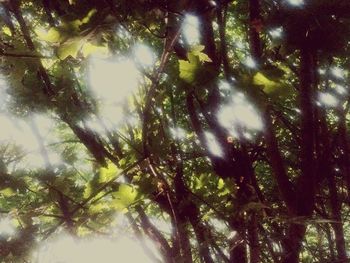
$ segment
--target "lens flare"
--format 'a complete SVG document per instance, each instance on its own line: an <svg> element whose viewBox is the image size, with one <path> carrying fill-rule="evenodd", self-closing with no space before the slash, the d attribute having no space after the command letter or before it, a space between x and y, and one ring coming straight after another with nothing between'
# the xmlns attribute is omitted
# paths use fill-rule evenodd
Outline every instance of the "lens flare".
<svg viewBox="0 0 350 263"><path fill-rule="evenodd" d="M223 151L220 146L217 140L213 134L209 132L205 132L206 141L210 152L214 155L218 157L222 157L223 155Z"/></svg>
<svg viewBox="0 0 350 263"><path fill-rule="evenodd" d="M329 93L324 92L320 92L318 98L318 102L320 103L321 107L322 105L328 107L335 107L337 106L339 102L337 98L333 95Z"/></svg>
<svg viewBox="0 0 350 263"><path fill-rule="evenodd" d="M259 113L249 102L246 98L243 93L235 93L228 104L223 106L218 113L218 118L219 122L223 127L227 129L230 135L236 137L243 137L247 139L252 139L252 134L248 131L259 131L263 130L263 123Z"/></svg>
<svg viewBox="0 0 350 263"><path fill-rule="evenodd" d="M90 78L90 85L92 90L97 97L110 102L122 102L138 88L138 84L140 79L140 73L137 68L135 64L131 59L125 58L119 58L101 59L96 57L91 59L90 64L89 76Z"/></svg>
<svg viewBox="0 0 350 263"><path fill-rule="evenodd" d="M186 42L190 45L195 45L199 43L200 39L200 28L199 30L200 23L198 17L195 16L190 14L186 14L182 26L182 33L184 37Z"/></svg>
<svg viewBox="0 0 350 263"><path fill-rule="evenodd" d="M16 231L16 229L12 219L9 217L7 216L0 219L0 237L6 237L6 238L14 235Z"/></svg>
<svg viewBox="0 0 350 263"><path fill-rule="evenodd" d="M154 65L156 57L154 52L146 45L142 44L138 44L134 47L133 52L136 63L141 66L146 68Z"/></svg>

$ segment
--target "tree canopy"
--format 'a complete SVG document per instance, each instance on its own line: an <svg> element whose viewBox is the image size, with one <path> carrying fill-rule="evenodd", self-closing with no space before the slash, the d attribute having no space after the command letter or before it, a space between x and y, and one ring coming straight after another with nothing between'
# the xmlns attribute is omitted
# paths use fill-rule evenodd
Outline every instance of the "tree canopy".
<svg viewBox="0 0 350 263"><path fill-rule="evenodd" d="M162 0L1 0L0 8L0 262L116 262L215 263L213 262L246 263L349 262L350 149L349 138L349 106L350 2L342 0L180 0L176 1ZM142 250L144 258L135 259Z"/></svg>

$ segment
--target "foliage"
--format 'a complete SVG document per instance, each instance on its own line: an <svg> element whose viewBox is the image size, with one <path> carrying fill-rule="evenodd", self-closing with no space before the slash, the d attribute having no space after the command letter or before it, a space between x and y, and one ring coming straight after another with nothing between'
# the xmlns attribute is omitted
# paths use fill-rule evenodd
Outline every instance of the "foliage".
<svg viewBox="0 0 350 263"><path fill-rule="evenodd" d="M0 262L34 262L33 251L50 237L64 231L77 238L112 233L116 217L121 216L130 222L125 229L142 241L146 238L155 244L160 262L237 262L241 263L276 262L288 263L307 262L348 262L349 233L348 226L350 182L349 109L349 51L350 5L347 1L307 0L191 1L138 1L92 0L46 1L9 0L0 2L0 119L4 132L0 134ZM169 231L162 229L161 224L171 226ZM199 38L189 42L197 33Z"/></svg>

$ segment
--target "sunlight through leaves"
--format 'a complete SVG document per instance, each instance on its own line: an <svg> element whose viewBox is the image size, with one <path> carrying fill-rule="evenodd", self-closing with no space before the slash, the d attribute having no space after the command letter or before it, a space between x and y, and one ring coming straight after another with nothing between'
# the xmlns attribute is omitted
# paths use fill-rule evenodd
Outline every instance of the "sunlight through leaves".
<svg viewBox="0 0 350 263"><path fill-rule="evenodd" d="M261 131L263 128L263 123L258 112L242 93L234 93L232 97L228 104L222 106L218 114L218 119L221 125L226 128L231 136L238 137L242 136L248 139L251 139L251 134L248 133L248 131Z"/></svg>
<svg viewBox="0 0 350 263"><path fill-rule="evenodd" d="M195 45L199 43L200 39L200 28L199 30L200 23L198 17L195 16L190 14L186 14L182 26L182 32L186 42L190 45Z"/></svg>
<svg viewBox="0 0 350 263"><path fill-rule="evenodd" d="M220 146L217 140L213 134L209 132L205 132L205 135L207 143L209 149L212 154L218 157L223 157L223 151Z"/></svg>

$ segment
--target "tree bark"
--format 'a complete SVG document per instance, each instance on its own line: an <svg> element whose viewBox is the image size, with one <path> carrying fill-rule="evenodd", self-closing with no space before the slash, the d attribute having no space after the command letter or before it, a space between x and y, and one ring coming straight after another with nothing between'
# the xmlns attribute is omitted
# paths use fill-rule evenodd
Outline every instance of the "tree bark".
<svg viewBox="0 0 350 263"><path fill-rule="evenodd" d="M287 237L284 241L284 257L281 262L284 263L299 263L299 256L300 250L302 246L302 241L305 235L306 231L306 226L302 224L294 224L292 223L288 229L287 236Z"/></svg>
<svg viewBox="0 0 350 263"><path fill-rule="evenodd" d="M250 48L252 57L259 63L262 57L262 45L259 34L259 31L262 24L260 12L260 0L249 0L249 17L250 23L249 28Z"/></svg>
<svg viewBox="0 0 350 263"><path fill-rule="evenodd" d="M258 224L258 220L257 213L255 212L253 212L251 216L248 228L248 235L250 254L250 263L259 263L260 261L260 246L259 241Z"/></svg>
<svg viewBox="0 0 350 263"><path fill-rule="evenodd" d="M301 48L300 53L300 66L299 81L300 79L299 97L301 114L300 125L301 138L300 155L300 175L298 178L296 188L296 216L302 216L307 217L311 215L314 209L315 197L315 169L314 146L314 139L315 135L314 130L314 112L313 99L314 95L313 86L313 79L315 68L314 57L311 51L307 48ZM282 260L283 263L299 263L299 255L302 243L306 230L306 226L303 224L299 224L291 223L285 242L284 250L285 254Z"/></svg>
<svg viewBox="0 0 350 263"><path fill-rule="evenodd" d="M340 144L341 142L340 148L342 149L343 153L341 157L340 158L340 168L342 171L344 175L347 188L348 195L347 199L348 206L350 203L350 151L349 142L346 124L346 118L344 110L341 105L337 110L338 115L339 119L338 131L340 138Z"/></svg>
<svg viewBox="0 0 350 263"><path fill-rule="evenodd" d="M333 173L328 174L328 184L330 200L331 207L332 213L332 219L336 221L337 222L332 223L332 227L334 231L335 237L335 241L338 259L340 261L346 263L350 261L347 257L345 241L344 234L343 223L341 215L341 205L339 200L335 178Z"/></svg>
<svg viewBox="0 0 350 263"><path fill-rule="evenodd" d="M319 123L320 128L319 141L322 147L322 151L318 153L318 172L321 176L321 179L325 179L327 183L329 191L329 197L332 219L337 222L332 223L332 227L334 231L335 237L335 241L337 252L337 259L342 262L348 262L346 253L344 233L341 212L341 203L338 196L336 179L334 174L335 172L332 166L332 151L329 139L330 137L330 133L327 124L326 117L326 113L322 108L319 112Z"/></svg>
<svg viewBox="0 0 350 263"><path fill-rule="evenodd" d="M220 63L222 63L225 76L225 78L229 81L231 76L231 72L230 65L228 57L227 49L226 32L226 21L227 3L223 4L222 1L218 1L217 14L217 18L219 29L218 27L219 32L220 42Z"/></svg>

